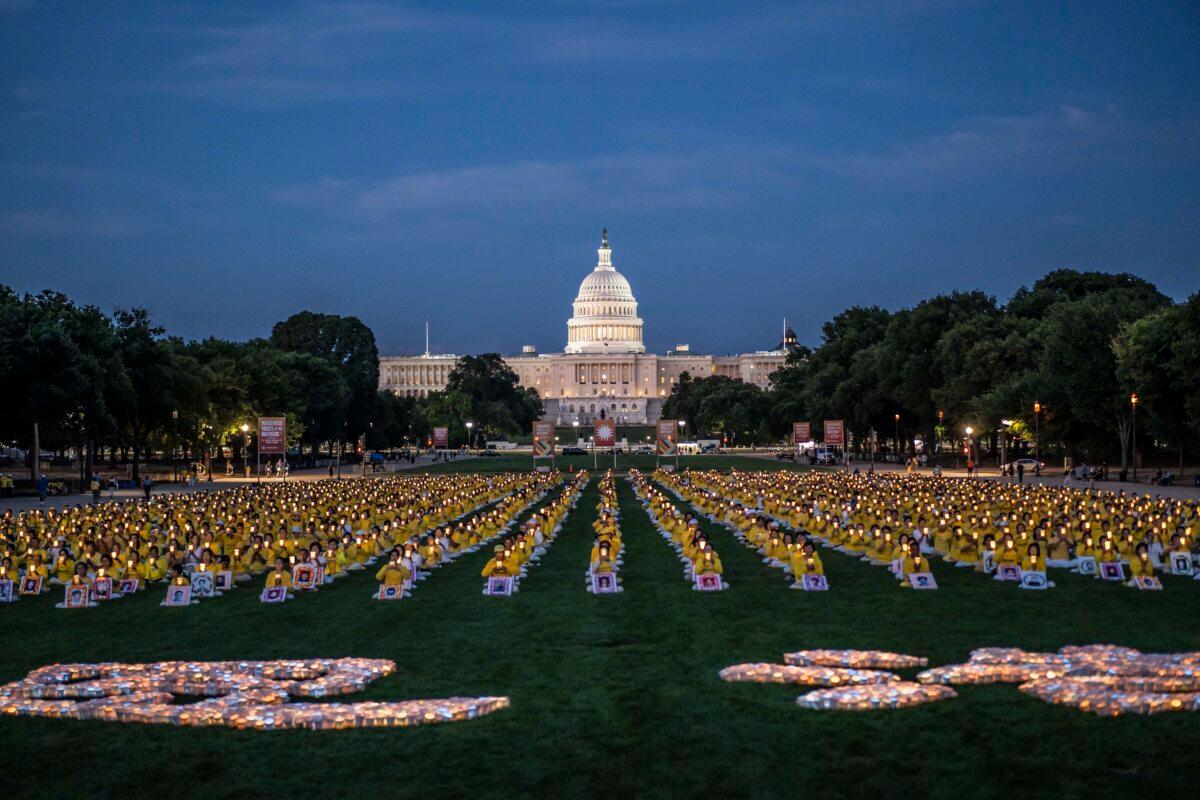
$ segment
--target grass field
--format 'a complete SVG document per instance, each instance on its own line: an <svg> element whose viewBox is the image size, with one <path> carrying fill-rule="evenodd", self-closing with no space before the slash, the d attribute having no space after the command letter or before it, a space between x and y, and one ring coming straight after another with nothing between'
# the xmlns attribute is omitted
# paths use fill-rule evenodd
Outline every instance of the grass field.
<svg viewBox="0 0 1200 800"><path fill-rule="evenodd" d="M809 647L891 649L930 657L932 665L964 660L972 647L1008 645L1051 650L1066 644L1115 643L1151 650L1200 649L1200 583L1169 579L1162 594L1141 593L1068 575L1049 593L1026 593L937 563L938 593L903 592L885 572L831 551L824 555L832 590L825 595L797 592L722 528L710 527L732 588L720 595L691 592L674 553L653 529L627 482L619 486L625 539L624 594L594 598L583 589L598 491L593 480L558 539L512 598L482 598L479 571L488 554L478 551L438 571L408 599L390 605L371 602L372 578L362 573L280 607L262 607L249 589L187 609L160 609L161 589L84 612L56 611L49 597L0 609L0 678L8 682L45 663L76 661L366 656L395 659L398 673L347 699L393 699L458 695L508 695L513 706L481 720L415 729L262 733L20 718L0 719L0 791L13 798L91 795L210 797L689 797L1162 797L1193 796L1199 779L1200 714L1104 719L1041 703L1008 686L962 688L956 700L920 708L866 713L808 712L796 707L797 687L722 683L716 671L735 662L780 659L782 652Z"/></svg>

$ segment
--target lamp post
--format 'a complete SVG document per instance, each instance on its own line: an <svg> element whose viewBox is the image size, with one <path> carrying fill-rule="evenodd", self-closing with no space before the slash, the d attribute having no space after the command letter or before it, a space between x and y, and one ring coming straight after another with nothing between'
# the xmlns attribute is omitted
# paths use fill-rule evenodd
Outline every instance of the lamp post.
<svg viewBox="0 0 1200 800"><path fill-rule="evenodd" d="M468 421L464 424L468 432L468 448L473 450L473 434L472 430L474 425L473 421Z"/></svg>
<svg viewBox="0 0 1200 800"><path fill-rule="evenodd" d="M243 456L244 474L248 477L249 470L248 457L249 443L250 445L249 426L247 423L243 423L240 427L240 429L243 434Z"/></svg>
<svg viewBox="0 0 1200 800"><path fill-rule="evenodd" d="M1133 393L1130 400L1132 408L1132 447L1133 469L1133 479L1136 484L1138 480L1138 475L1137 473L1138 465L1136 435L1136 413L1139 402L1139 398L1137 394Z"/></svg>
<svg viewBox="0 0 1200 800"><path fill-rule="evenodd" d="M1042 408L1040 402L1035 401L1033 408L1035 416L1035 459L1037 466L1040 472L1040 446L1039 423L1040 413Z"/></svg>
<svg viewBox="0 0 1200 800"><path fill-rule="evenodd" d="M179 414L177 409L172 410L173 430L173 436L172 457L174 473L174 479L176 483L179 481L179 473L178 468L179 464L178 455L178 422Z"/></svg>
<svg viewBox="0 0 1200 800"><path fill-rule="evenodd" d="M974 429L970 426L966 426L965 431L968 449L967 457L969 465L974 465L973 446L973 437Z"/></svg>
<svg viewBox="0 0 1200 800"><path fill-rule="evenodd" d="M899 434L899 428L900 414L896 413L894 416L895 429L894 427L894 438L896 445L896 451L897 463L901 463L899 461L901 448Z"/></svg>

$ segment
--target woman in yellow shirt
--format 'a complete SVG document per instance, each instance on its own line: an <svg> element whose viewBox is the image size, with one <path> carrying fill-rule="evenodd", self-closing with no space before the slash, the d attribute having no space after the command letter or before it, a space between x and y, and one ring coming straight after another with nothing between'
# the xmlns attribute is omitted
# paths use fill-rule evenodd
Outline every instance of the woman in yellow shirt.
<svg viewBox="0 0 1200 800"><path fill-rule="evenodd" d="M391 554L390 560L379 569L376 574L376 580L381 582L383 586L405 586L409 578L410 572L403 563L399 549L394 549ZM379 592L376 592L375 599L379 598ZM409 596L407 590L403 596Z"/></svg>
<svg viewBox="0 0 1200 800"><path fill-rule="evenodd" d="M928 559L918 551L910 552L910 555L901 562L901 588L912 588L910 580L912 574L917 573L931 573L931 568Z"/></svg>
<svg viewBox="0 0 1200 800"><path fill-rule="evenodd" d="M266 576L266 587L271 588L282 587L290 589L292 585L292 579L291 574L287 569L287 563L283 557L276 557L274 561L274 569Z"/></svg>
<svg viewBox="0 0 1200 800"><path fill-rule="evenodd" d="M1127 585L1136 586L1138 578L1154 576L1154 566L1153 562L1149 557L1149 551L1148 546L1144 543L1139 543L1136 548L1130 562L1130 579Z"/></svg>

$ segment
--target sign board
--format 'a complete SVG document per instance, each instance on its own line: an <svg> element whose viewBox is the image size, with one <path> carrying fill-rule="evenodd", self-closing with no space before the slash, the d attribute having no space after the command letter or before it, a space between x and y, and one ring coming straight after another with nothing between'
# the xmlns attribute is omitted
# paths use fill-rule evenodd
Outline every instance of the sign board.
<svg viewBox="0 0 1200 800"><path fill-rule="evenodd" d="M68 609L75 608L86 608L88 605L89 589L86 584L76 584L72 583L65 586L64 601L63 606Z"/></svg>
<svg viewBox="0 0 1200 800"><path fill-rule="evenodd" d="M617 589L617 585L616 576L611 573L592 573L591 577L593 594L615 593Z"/></svg>
<svg viewBox="0 0 1200 800"><path fill-rule="evenodd" d="M1137 589L1143 590L1161 591L1163 587L1159 578L1152 576L1141 576L1137 578Z"/></svg>
<svg viewBox="0 0 1200 800"><path fill-rule="evenodd" d="M298 564L293 567L293 588L297 590L312 590L316 588L317 571L314 565L308 564Z"/></svg>
<svg viewBox="0 0 1200 800"><path fill-rule="evenodd" d="M938 589L937 582L932 573L914 573L909 574L910 587L917 590L934 590Z"/></svg>
<svg viewBox="0 0 1200 800"><path fill-rule="evenodd" d="M677 420L658 420L656 427L656 454L660 456L673 456L678 452L679 431L679 425Z"/></svg>
<svg viewBox="0 0 1200 800"><path fill-rule="evenodd" d="M398 600L403 597L403 586L399 585L380 585L376 597L377 600L391 601Z"/></svg>
<svg viewBox="0 0 1200 800"><path fill-rule="evenodd" d="M597 419L594 424L594 447L615 447L616 441L616 424L610 419Z"/></svg>
<svg viewBox="0 0 1200 800"><path fill-rule="evenodd" d="M140 584L140 580L136 578L125 578L118 583L119 591L122 595L132 594L137 592Z"/></svg>
<svg viewBox="0 0 1200 800"><path fill-rule="evenodd" d="M22 580L20 586L20 595L36 595L40 594L42 587L42 577L39 575L26 574Z"/></svg>
<svg viewBox="0 0 1200 800"><path fill-rule="evenodd" d="M112 599L113 585L111 577L96 577L93 583L93 595L96 600L108 600Z"/></svg>
<svg viewBox="0 0 1200 800"><path fill-rule="evenodd" d="M258 417L258 453L263 454L286 454L286 417Z"/></svg>
<svg viewBox="0 0 1200 800"><path fill-rule="evenodd" d="M1082 556L1077 559L1076 568L1079 574L1095 576L1097 571L1097 565L1094 557L1090 556Z"/></svg>
<svg viewBox="0 0 1200 800"><path fill-rule="evenodd" d="M995 553L991 550L985 550L982 555L982 567L984 572L990 574L995 572L996 568Z"/></svg>
<svg viewBox="0 0 1200 800"><path fill-rule="evenodd" d="M1111 562L1101 562L1099 566L1099 576L1102 580L1109 581L1124 581L1125 579L1123 566L1120 562L1115 561Z"/></svg>
<svg viewBox="0 0 1200 800"><path fill-rule="evenodd" d="M488 579L486 587L486 594L490 596L511 596L513 587L513 580L512 576L504 577L493 576Z"/></svg>
<svg viewBox="0 0 1200 800"><path fill-rule="evenodd" d="M555 430L554 423L549 421L534 421L533 425L532 446L534 457L553 457L555 450Z"/></svg>
<svg viewBox="0 0 1200 800"><path fill-rule="evenodd" d="M1039 571L1020 571L1020 585L1022 589L1040 590L1044 590L1048 588L1048 583L1046 573Z"/></svg>
<svg viewBox="0 0 1200 800"><path fill-rule="evenodd" d="M824 444L827 446L844 446L845 442L844 429L844 420L825 420L824 425Z"/></svg>
<svg viewBox="0 0 1200 800"><path fill-rule="evenodd" d="M811 423L806 421L804 422L793 422L793 443L797 446L807 443L811 440Z"/></svg>
<svg viewBox="0 0 1200 800"><path fill-rule="evenodd" d="M214 573L215 577L214 587L216 591L224 592L233 589L233 579L231 570L219 571Z"/></svg>
<svg viewBox="0 0 1200 800"><path fill-rule="evenodd" d="M822 574L807 573L802 576L802 585L804 591L828 591L829 587L827 581L826 576Z"/></svg>
<svg viewBox="0 0 1200 800"><path fill-rule="evenodd" d="M1002 581L1010 581L1019 582L1021 578L1021 572L1020 567L1015 564L1000 564L997 569L995 579Z"/></svg>
<svg viewBox="0 0 1200 800"><path fill-rule="evenodd" d="M192 595L197 598L209 598L215 596L215 573L209 569L202 571L194 571L191 576L192 590Z"/></svg>
<svg viewBox="0 0 1200 800"><path fill-rule="evenodd" d="M191 604L191 585L173 585L168 585L166 596L163 602L163 606L186 606Z"/></svg>
<svg viewBox="0 0 1200 800"><path fill-rule="evenodd" d="M443 426L433 427L433 447L445 449L449 447L448 427Z"/></svg>
<svg viewBox="0 0 1200 800"><path fill-rule="evenodd" d="M287 598L287 591L286 587L280 586L275 587L265 587L260 595L260 602L265 603L277 604L285 602Z"/></svg>
<svg viewBox="0 0 1200 800"><path fill-rule="evenodd" d="M1170 563L1171 573L1175 575L1191 576L1194 572L1191 554L1184 552L1176 552L1170 554Z"/></svg>
<svg viewBox="0 0 1200 800"><path fill-rule="evenodd" d="M716 574L710 573L708 574L699 574L695 576L695 588L701 591L722 591L722 582L720 576Z"/></svg>
<svg viewBox="0 0 1200 800"><path fill-rule="evenodd" d="M14 601L14 581L5 579L7 580L0 580L0 602L8 603Z"/></svg>

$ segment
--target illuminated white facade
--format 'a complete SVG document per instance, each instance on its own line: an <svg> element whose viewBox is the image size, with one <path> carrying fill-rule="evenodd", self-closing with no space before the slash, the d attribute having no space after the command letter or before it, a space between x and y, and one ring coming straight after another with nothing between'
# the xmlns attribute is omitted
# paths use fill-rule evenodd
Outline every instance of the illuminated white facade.
<svg viewBox="0 0 1200 800"><path fill-rule="evenodd" d="M649 424L659 420L663 403L684 371L697 378L720 374L767 388L769 375L785 363L789 350L796 347L795 334L786 326L783 341L774 349L730 356L692 354L686 344L665 355L646 354L643 339L643 320L637 316L637 303L628 281L613 266L606 231L602 235L597 266L582 282L567 324L567 343L563 353L539 354L528 346L520 356L504 357L523 385L535 389L542 398L546 418L562 425L591 422L603 413L621 423ZM386 356L380 358L380 388L400 395L422 397L444 388L458 356L426 354L415 356Z"/></svg>

